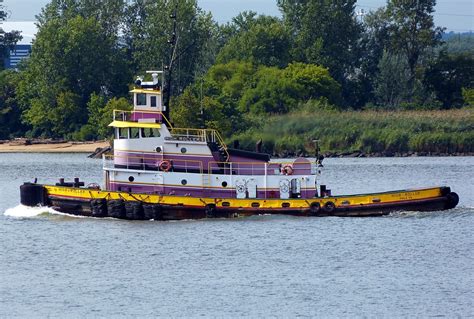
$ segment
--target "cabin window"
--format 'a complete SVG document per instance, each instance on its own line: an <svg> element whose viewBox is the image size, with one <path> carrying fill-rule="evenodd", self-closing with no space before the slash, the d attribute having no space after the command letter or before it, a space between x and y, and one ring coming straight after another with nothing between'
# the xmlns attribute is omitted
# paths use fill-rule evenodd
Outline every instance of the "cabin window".
<svg viewBox="0 0 474 319"><path fill-rule="evenodd" d="M131 139L138 139L139 137L139 128L130 128L129 135Z"/></svg>
<svg viewBox="0 0 474 319"><path fill-rule="evenodd" d="M160 137L160 133L158 128L141 128L141 137L143 138Z"/></svg>
<svg viewBox="0 0 474 319"><path fill-rule="evenodd" d="M157 105L157 97L155 96L151 96L151 101L150 99L151 103L151 107L156 107Z"/></svg>
<svg viewBox="0 0 474 319"><path fill-rule="evenodd" d="M128 139L128 129L126 128L118 128L118 138L121 139Z"/></svg>
<svg viewBox="0 0 474 319"><path fill-rule="evenodd" d="M140 94L136 94L136 105L139 106L145 106L147 105L146 100L146 94L142 93L138 93Z"/></svg>

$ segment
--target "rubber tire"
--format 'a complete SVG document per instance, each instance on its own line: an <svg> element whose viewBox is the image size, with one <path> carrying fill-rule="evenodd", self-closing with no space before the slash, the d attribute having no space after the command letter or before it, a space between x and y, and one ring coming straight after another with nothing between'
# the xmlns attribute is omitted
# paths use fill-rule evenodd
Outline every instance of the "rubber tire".
<svg viewBox="0 0 474 319"><path fill-rule="evenodd" d="M214 204L207 204L205 208L206 218L216 218L216 205Z"/></svg>
<svg viewBox="0 0 474 319"><path fill-rule="evenodd" d="M94 199L90 201L91 211L91 216L94 217L100 218L101 217L106 217L107 215L107 203L105 199Z"/></svg>
<svg viewBox="0 0 474 319"><path fill-rule="evenodd" d="M452 209L456 207L459 202L459 197L457 193L453 192L452 192L448 194L447 197L446 209Z"/></svg>
<svg viewBox="0 0 474 319"><path fill-rule="evenodd" d="M36 184L26 183L20 186L20 200L21 204L27 206L32 207L39 206L39 205L43 206L47 203L45 190L43 186Z"/></svg>
<svg viewBox="0 0 474 319"><path fill-rule="evenodd" d="M319 202L314 202L310 204L310 216L317 216L319 213L321 209L321 206Z"/></svg>
<svg viewBox="0 0 474 319"><path fill-rule="evenodd" d="M111 200L108 202L107 209L107 214L108 216L113 218L124 219L126 215L125 213L124 200L120 199L116 200Z"/></svg>
<svg viewBox="0 0 474 319"><path fill-rule="evenodd" d="M143 220L144 216L142 203L138 201L126 201L125 204L126 219L133 220Z"/></svg>
<svg viewBox="0 0 474 319"><path fill-rule="evenodd" d="M162 212L161 205L157 204L153 204L145 203L147 204L143 204L143 209L144 217L142 217L146 220L162 220Z"/></svg>
<svg viewBox="0 0 474 319"><path fill-rule="evenodd" d="M329 201L325 203L322 209L323 209L324 212L330 214L334 212L335 210L335 204L333 202Z"/></svg>

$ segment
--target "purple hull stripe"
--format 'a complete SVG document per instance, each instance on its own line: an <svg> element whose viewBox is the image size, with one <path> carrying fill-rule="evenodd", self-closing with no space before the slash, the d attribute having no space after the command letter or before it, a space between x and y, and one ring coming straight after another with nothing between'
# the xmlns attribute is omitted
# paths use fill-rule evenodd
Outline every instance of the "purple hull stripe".
<svg viewBox="0 0 474 319"><path fill-rule="evenodd" d="M236 198L236 193L234 189L217 189L213 188L207 189L173 186L173 187L145 185L137 185L118 183L111 182L109 186L109 190L114 191L124 191L134 193L160 194L184 196L220 198ZM257 198L279 198L280 195L279 191L267 190L263 190L261 191L257 191ZM316 191L314 190L303 190L301 194L301 198L314 198Z"/></svg>

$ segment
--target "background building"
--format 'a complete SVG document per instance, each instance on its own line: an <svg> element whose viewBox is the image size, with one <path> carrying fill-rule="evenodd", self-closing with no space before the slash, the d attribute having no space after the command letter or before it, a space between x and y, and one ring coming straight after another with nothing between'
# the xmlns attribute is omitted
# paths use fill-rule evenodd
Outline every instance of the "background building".
<svg viewBox="0 0 474 319"><path fill-rule="evenodd" d="M8 69L16 69L21 61L28 58L31 52L31 48L32 48L31 44L17 44L14 49L10 51L9 57L5 59L4 64L5 68Z"/></svg>

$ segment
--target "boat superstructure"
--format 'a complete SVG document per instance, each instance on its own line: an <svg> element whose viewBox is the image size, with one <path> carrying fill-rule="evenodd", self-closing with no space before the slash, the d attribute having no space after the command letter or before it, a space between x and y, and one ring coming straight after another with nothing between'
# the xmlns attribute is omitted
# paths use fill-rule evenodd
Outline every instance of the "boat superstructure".
<svg viewBox="0 0 474 319"><path fill-rule="evenodd" d="M132 111L114 111L114 118L110 126L114 128L114 155L104 157L105 190L147 194L221 198L258 199L269 199L312 198L317 196L316 178L320 169L320 163L303 158L298 158L289 162L271 161L269 155L258 152L251 152L228 147L217 130L210 129L175 128L165 115L166 107L163 103L162 94L159 78L160 72L149 71L153 78L152 82L136 81L136 87L132 90L134 107Z"/></svg>

